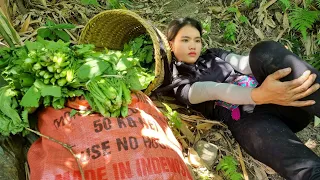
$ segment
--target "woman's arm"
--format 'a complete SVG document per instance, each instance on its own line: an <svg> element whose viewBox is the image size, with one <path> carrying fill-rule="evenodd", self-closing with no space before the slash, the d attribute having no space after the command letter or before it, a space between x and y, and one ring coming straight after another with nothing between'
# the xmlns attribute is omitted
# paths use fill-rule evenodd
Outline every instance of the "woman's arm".
<svg viewBox="0 0 320 180"><path fill-rule="evenodd" d="M251 92L253 88L248 88L226 83L218 83L210 81L205 81L207 82L197 82L192 85L191 86L188 93L188 98L190 103L192 104L196 104L201 103L207 101L216 100L220 100L233 104L255 104L251 97Z"/></svg>
<svg viewBox="0 0 320 180"><path fill-rule="evenodd" d="M191 85L188 92L187 98L191 104L195 104L207 101L216 100L221 100L233 104L276 104L286 106L298 106L296 107L313 105L316 102L312 100L300 101L300 99L305 97L311 94L319 89L319 84L312 85L315 80L316 76L314 75L310 75L310 71L306 71L303 75L296 79L291 81L282 82L278 80L286 76L291 72L291 68L288 68L279 70L272 74L268 76L264 82L257 88L250 88L238 86L231 84L224 83L206 82L197 82Z"/></svg>

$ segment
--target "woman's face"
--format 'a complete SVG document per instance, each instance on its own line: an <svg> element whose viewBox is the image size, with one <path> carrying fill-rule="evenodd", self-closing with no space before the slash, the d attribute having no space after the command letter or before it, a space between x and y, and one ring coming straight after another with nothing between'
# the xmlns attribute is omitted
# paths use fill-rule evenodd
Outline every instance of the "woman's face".
<svg viewBox="0 0 320 180"><path fill-rule="evenodd" d="M201 40L200 33L195 27L188 25L186 25L179 30L176 36L173 40L169 42L170 44L171 49L178 61L181 61L190 64L194 64L199 57L201 52L202 46Z"/></svg>

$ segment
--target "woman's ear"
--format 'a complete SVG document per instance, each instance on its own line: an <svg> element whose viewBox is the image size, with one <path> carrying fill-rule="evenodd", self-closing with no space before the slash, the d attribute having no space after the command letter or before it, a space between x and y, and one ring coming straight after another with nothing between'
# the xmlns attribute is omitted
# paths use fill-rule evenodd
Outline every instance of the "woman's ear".
<svg viewBox="0 0 320 180"><path fill-rule="evenodd" d="M172 52L173 50L173 41L169 41L169 45Z"/></svg>

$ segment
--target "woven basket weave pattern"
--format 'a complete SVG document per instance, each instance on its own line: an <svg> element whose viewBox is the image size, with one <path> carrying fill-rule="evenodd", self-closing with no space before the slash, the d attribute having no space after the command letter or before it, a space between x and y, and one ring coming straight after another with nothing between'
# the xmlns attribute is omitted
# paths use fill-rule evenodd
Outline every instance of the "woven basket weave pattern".
<svg viewBox="0 0 320 180"><path fill-rule="evenodd" d="M87 43L94 44L98 50L106 48L116 50L122 50L125 43L129 42L132 39L139 36L139 35L148 33L152 39L154 51L155 67L155 78L144 92L148 95L162 84L164 77L163 61L160 54L160 45L157 33L160 37L166 51L167 58L170 63L171 59L171 55L170 48L165 36L158 30L152 27L152 25L147 22L134 12L127 10L117 9L119 10L108 10L100 13L91 19L84 28L80 36L79 43Z"/></svg>

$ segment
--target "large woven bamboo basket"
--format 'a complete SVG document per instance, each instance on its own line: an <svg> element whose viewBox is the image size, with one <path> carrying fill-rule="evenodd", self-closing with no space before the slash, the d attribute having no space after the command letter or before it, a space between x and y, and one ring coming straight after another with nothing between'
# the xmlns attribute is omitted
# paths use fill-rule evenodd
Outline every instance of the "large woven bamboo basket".
<svg viewBox="0 0 320 180"><path fill-rule="evenodd" d="M164 79L164 61L167 61L170 65L171 59L171 53L168 41L167 41L165 36L156 28L153 25L142 18L137 14L128 10L118 9L116 10L109 10L102 12L90 19L84 28L80 36L79 43L82 44L87 43L94 44L98 50L106 48L116 50L122 50L125 43L138 36L147 33L151 37L153 44L154 51L155 69L155 79L151 82L147 88L144 93L150 95L152 91L159 87L162 83Z"/></svg>

